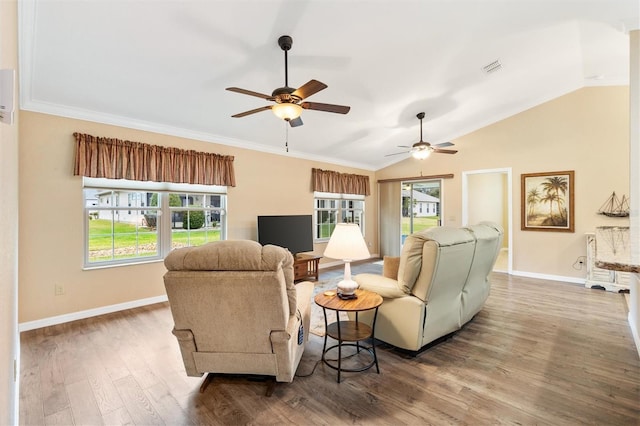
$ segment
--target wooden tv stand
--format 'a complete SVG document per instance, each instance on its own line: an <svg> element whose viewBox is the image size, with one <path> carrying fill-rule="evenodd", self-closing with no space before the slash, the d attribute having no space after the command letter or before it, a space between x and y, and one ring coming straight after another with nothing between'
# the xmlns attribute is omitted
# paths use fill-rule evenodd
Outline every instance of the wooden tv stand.
<svg viewBox="0 0 640 426"><path fill-rule="evenodd" d="M297 254L294 258L294 281L310 280L312 279L316 281L319 279L319 269L318 265L320 260L322 256L311 255L307 254Z"/></svg>

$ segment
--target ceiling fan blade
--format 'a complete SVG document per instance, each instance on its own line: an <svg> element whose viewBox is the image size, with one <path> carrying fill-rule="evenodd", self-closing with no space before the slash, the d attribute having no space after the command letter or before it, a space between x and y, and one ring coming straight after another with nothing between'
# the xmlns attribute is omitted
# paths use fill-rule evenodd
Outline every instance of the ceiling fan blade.
<svg viewBox="0 0 640 426"><path fill-rule="evenodd" d="M404 151L406 152L401 152L389 154L385 155L385 157L397 155L410 153L409 152L411 151Z"/></svg>
<svg viewBox="0 0 640 426"><path fill-rule="evenodd" d="M258 108L240 113L231 116L234 118L239 118L247 116L256 113L267 110L271 110L272 106L265 106Z"/></svg>
<svg viewBox="0 0 640 426"><path fill-rule="evenodd" d="M343 114L347 114L350 110L350 106L345 106L330 104L311 102L304 102L299 105L303 108L306 109L321 111L337 113Z"/></svg>
<svg viewBox="0 0 640 426"><path fill-rule="evenodd" d="M248 90L235 87L227 87L226 90L242 94L244 94L261 98L267 100L273 100L272 96L261 93Z"/></svg>
<svg viewBox="0 0 640 426"><path fill-rule="evenodd" d="M311 80L305 84L294 91L292 95L301 98L299 99L304 99L328 87L327 85L316 80Z"/></svg>
<svg viewBox="0 0 640 426"><path fill-rule="evenodd" d="M400 145L397 146L400 148L409 148L409 149L413 147L410 146Z"/></svg>
<svg viewBox="0 0 640 426"><path fill-rule="evenodd" d="M454 154L458 152L457 150L453 150L439 149L434 149L433 152L437 153Z"/></svg>
<svg viewBox="0 0 640 426"><path fill-rule="evenodd" d="M433 147L441 148L445 147L454 146L454 144L450 142L444 142L442 143L436 144L432 144Z"/></svg>
<svg viewBox="0 0 640 426"><path fill-rule="evenodd" d="M291 120L289 120L289 123L292 128L294 127L298 127L304 124L301 118L299 117L296 118Z"/></svg>

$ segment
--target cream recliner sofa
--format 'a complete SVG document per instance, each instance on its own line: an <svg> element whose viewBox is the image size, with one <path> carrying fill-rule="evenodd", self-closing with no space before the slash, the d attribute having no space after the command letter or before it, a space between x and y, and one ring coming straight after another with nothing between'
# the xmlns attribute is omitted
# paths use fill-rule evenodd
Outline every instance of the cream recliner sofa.
<svg viewBox="0 0 640 426"><path fill-rule="evenodd" d="M495 223L483 222L477 225L461 228L439 227L415 233L407 237L399 258L384 257L383 275L371 274L359 274L354 277L360 288L377 292L385 299L379 308L376 322L375 337L394 346L411 351L418 351L430 342L458 330L482 309L490 291L489 275L498 256L502 243L503 229ZM371 323L373 317L362 312L359 320Z"/></svg>
<svg viewBox="0 0 640 426"><path fill-rule="evenodd" d="M175 325L173 331L178 341L187 375L199 377L206 373L242 374L272 376L279 382L291 382L301 358L308 338L313 282L302 282L294 285L293 257L289 251L281 247L270 245L263 246L254 241L238 240L213 242L200 246L175 249L165 259L166 272L164 282ZM202 392L213 376L209 375L200 389ZM274 389L270 385L267 395Z"/></svg>

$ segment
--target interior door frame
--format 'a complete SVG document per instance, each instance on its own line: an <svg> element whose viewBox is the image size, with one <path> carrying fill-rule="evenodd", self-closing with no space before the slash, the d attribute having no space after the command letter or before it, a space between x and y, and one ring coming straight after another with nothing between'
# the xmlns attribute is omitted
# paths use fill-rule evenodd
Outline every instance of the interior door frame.
<svg viewBox="0 0 640 426"><path fill-rule="evenodd" d="M512 172L512 168L508 167L503 168L487 169L468 171L462 171L462 226L468 226L469 210L468 177L471 175L486 174L502 174L507 176L507 217L508 231L507 246L508 252L507 273L512 275L513 265L513 195Z"/></svg>

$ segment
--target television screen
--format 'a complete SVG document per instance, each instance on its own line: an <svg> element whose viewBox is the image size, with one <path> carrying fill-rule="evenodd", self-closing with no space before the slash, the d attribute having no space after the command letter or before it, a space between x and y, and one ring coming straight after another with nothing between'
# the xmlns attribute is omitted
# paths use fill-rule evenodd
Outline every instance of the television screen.
<svg viewBox="0 0 640 426"><path fill-rule="evenodd" d="M313 251L313 232L312 215L282 215L280 216L258 216L258 242L263 245L271 244L287 248L294 255L303 252Z"/></svg>

